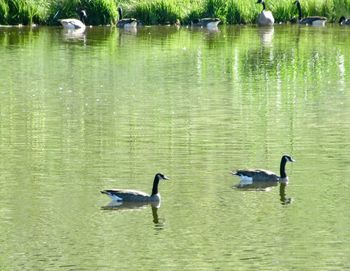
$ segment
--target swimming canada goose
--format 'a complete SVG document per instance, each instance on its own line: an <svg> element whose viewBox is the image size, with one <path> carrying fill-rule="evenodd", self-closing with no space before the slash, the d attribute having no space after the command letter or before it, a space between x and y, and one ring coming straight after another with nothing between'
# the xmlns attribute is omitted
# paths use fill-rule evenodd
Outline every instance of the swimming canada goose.
<svg viewBox="0 0 350 271"><path fill-rule="evenodd" d="M148 194L141 191L125 189L116 189L104 190L100 193L105 194L110 197L113 201L126 202L159 202L161 198L159 193L158 190L158 185L160 180L170 180L166 176L160 173L157 173L154 178L152 191L151 195Z"/></svg>
<svg viewBox="0 0 350 271"><path fill-rule="evenodd" d="M343 16L341 16L339 22L340 25L345 25L350 26L350 19L348 19Z"/></svg>
<svg viewBox="0 0 350 271"><path fill-rule="evenodd" d="M81 10L79 14L80 16L80 20L76 19L63 19L59 20L59 21L65 29L85 29L85 21L87 18L87 14L85 10Z"/></svg>
<svg viewBox="0 0 350 271"><path fill-rule="evenodd" d="M298 10L298 23L301 24L315 26L325 26L327 19L326 17L316 16L312 16L304 18L302 18L302 14L301 5L299 1L300 0L296 0L294 3L296 6Z"/></svg>
<svg viewBox="0 0 350 271"><path fill-rule="evenodd" d="M232 174L240 177L240 183L235 187L240 188L264 188L278 185L278 183L284 184L288 184L288 177L285 170L285 166L287 162L296 162L291 156L287 155L283 155L281 159L280 166L280 176L273 172L267 170L261 169L246 169L234 171L233 170Z"/></svg>
<svg viewBox="0 0 350 271"><path fill-rule="evenodd" d="M266 11L266 6L264 0L258 0L257 3L258 4L262 4L263 8L262 12L258 15L258 20L257 18L258 25L264 26L273 25L275 21L271 11Z"/></svg>
<svg viewBox="0 0 350 271"><path fill-rule="evenodd" d="M217 28L218 24L220 23L220 19L218 18L204 18L200 19L196 19L193 21L191 21L191 26L202 27L207 27L208 29L212 29Z"/></svg>
<svg viewBox="0 0 350 271"><path fill-rule="evenodd" d="M133 28L137 26L137 20L133 18L124 18L123 20L123 11L121 7L118 7L118 9L119 19L117 23L117 27L122 28Z"/></svg>

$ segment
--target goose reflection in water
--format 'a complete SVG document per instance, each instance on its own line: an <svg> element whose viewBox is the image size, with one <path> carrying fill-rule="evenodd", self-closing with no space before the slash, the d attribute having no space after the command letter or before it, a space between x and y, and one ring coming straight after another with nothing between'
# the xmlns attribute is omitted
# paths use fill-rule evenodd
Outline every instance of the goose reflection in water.
<svg viewBox="0 0 350 271"><path fill-rule="evenodd" d="M280 183L279 190L279 199L282 205L288 205L292 203L293 201L293 199L289 197L287 197L286 192L286 188L288 184L284 183ZM234 188L241 191L257 191L255 192L264 191L271 191L272 189L272 187L271 186L263 187L260 186L258 187L240 188L235 185L235 186L232 187Z"/></svg>
<svg viewBox="0 0 350 271"><path fill-rule="evenodd" d="M86 33L85 29L63 29L63 35L65 40L68 41L83 41L84 45L86 42Z"/></svg>
<svg viewBox="0 0 350 271"><path fill-rule="evenodd" d="M104 206L101 207L102 210L119 211L134 211L147 209L148 206L151 206L152 212L152 221L154 224L154 229L157 230L161 230L164 228L165 224L164 220L160 217L159 219L158 210L160 207L160 202L154 202L150 203L144 202L123 202L111 201L108 205Z"/></svg>
<svg viewBox="0 0 350 271"><path fill-rule="evenodd" d="M256 30L258 30L258 34L260 39L261 45L266 46L270 46L272 43L274 35L274 27L272 26L267 26L265 27L260 27Z"/></svg>
<svg viewBox="0 0 350 271"><path fill-rule="evenodd" d="M120 28L118 29L119 33L119 37L120 36L123 34L136 35L138 31L136 27L135 29L134 27L132 28Z"/></svg>
<svg viewBox="0 0 350 271"><path fill-rule="evenodd" d="M287 197L286 192L287 183L280 183L279 188L279 198L282 205L288 205L292 203L293 199L289 197ZM257 186L252 186L244 188L237 187L237 185L234 185L233 188L234 188L241 191L271 191L272 189L272 188L271 184L267 183L265 183L265 186L261 184Z"/></svg>
<svg viewBox="0 0 350 271"><path fill-rule="evenodd" d="M286 190L287 184L283 183L281 183L280 186L280 192L279 190L280 200L282 205L287 205L292 203L292 198L287 197L286 194Z"/></svg>

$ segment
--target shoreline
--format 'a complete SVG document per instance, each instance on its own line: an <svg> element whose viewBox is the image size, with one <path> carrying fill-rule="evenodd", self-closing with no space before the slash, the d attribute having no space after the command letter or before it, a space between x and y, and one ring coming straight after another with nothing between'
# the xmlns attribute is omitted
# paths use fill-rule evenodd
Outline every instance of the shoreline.
<svg viewBox="0 0 350 271"><path fill-rule="evenodd" d="M222 24L228 25L247 24L255 24L261 11L261 5L256 3L256 0L199 0L195 1L187 0L180 0L176 1L170 0L121 0L117 3L113 0L96 0L94 1L82 0L76 2L52 0L24 1L15 0L11 1L4 1L5 4L0 5L0 25L29 25L33 24L42 25L58 25L58 19L69 18L77 18L80 9L86 10L88 17L86 23L94 26L101 25L114 24L119 20L118 15L117 8L122 7L125 13L125 18L134 18L146 25L158 25L175 24L178 19L182 25L188 25L196 19L208 17L215 18L219 18ZM320 16L327 17L328 23L337 22L341 16L345 16L350 15L350 2L342 3L336 0L323 1L319 0L308 2L301 0L302 6L303 17L312 16ZM287 23L296 19L298 14L295 6L291 0L266 0L266 9L271 11L277 22ZM11 2L18 2L16 6Z"/></svg>

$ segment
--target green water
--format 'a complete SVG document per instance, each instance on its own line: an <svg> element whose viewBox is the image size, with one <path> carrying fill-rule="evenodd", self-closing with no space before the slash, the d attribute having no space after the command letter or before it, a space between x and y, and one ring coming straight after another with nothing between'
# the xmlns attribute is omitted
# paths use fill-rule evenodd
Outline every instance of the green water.
<svg viewBox="0 0 350 271"><path fill-rule="evenodd" d="M163 27L141 28L136 33L107 28L91 28L84 34L68 34L59 28L17 29L0 27L0 270L279 270L350 270L349 206L350 178L350 28L331 26L316 28L292 26L277 26L273 29L234 26L221 29L217 32L182 28ZM240 191L232 187L239 180L230 175L230 170L245 167L262 167L278 172L280 158L283 153L290 153L298 162L286 165L290 182L285 192L292 204L286 204L277 187L268 192ZM111 188L130 188L150 192L155 172L164 172L172 181L160 183L161 208L123 209L104 208L110 201L100 190Z"/></svg>

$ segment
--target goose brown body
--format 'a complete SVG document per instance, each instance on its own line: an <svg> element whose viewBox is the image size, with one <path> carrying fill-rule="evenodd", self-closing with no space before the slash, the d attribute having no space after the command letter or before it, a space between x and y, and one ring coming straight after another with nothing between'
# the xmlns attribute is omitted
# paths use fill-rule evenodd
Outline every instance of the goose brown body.
<svg viewBox="0 0 350 271"><path fill-rule="evenodd" d="M348 19L343 16L341 16L339 20L339 24L341 25L350 26L350 21L349 17Z"/></svg>
<svg viewBox="0 0 350 271"><path fill-rule="evenodd" d="M316 16L311 16L303 18L302 19L302 14L301 5L299 1L300 0L297 0L293 3L296 5L298 12L298 22L299 24L315 26L325 26L327 19L326 17Z"/></svg>
<svg viewBox="0 0 350 271"><path fill-rule="evenodd" d="M110 189L101 191L102 194L105 194L115 201L132 202L155 202L160 201L161 197L158 191L158 185L160 180L168 180L168 177L158 172L155 176L153 183L152 191L151 195L144 192L136 190L126 189Z"/></svg>
<svg viewBox="0 0 350 271"><path fill-rule="evenodd" d="M117 27L122 28L135 28L137 25L137 20L134 18L123 18L123 11L121 7L118 7L118 9L119 19L117 23Z"/></svg>
<svg viewBox="0 0 350 271"><path fill-rule="evenodd" d="M220 19L218 18L204 18L200 19L197 19L191 22L191 26L203 27L212 28L216 28L220 22Z"/></svg>
<svg viewBox="0 0 350 271"><path fill-rule="evenodd" d="M268 11L266 10L266 6L264 0L258 0L257 4L262 4L263 8L262 12L258 15L258 20L257 18L258 25L263 26L269 26L273 25L275 21L271 11Z"/></svg>
<svg viewBox="0 0 350 271"><path fill-rule="evenodd" d="M85 10L81 10L79 14L80 16L80 20L72 18L66 19L60 19L59 21L64 28L67 29L73 29L71 30L78 29L85 29L85 20L87 19L87 15Z"/></svg>

